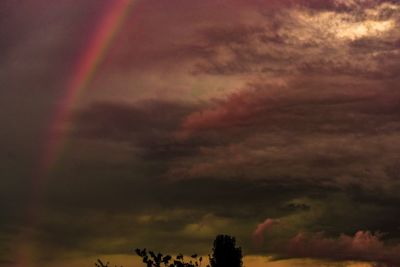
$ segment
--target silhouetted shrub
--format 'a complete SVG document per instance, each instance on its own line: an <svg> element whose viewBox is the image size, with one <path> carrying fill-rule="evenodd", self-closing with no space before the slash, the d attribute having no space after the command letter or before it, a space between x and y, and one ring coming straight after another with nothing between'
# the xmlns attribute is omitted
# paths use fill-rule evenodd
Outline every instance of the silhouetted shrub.
<svg viewBox="0 0 400 267"><path fill-rule="evenodd" d="M227 235L218 235L215 239L213 243L212 256L209 255L211 266L207 265L206 267L243 267L242 258L242 251L240 247L236 247L236 242L235 238ZM135 251L137 255L141 258L146 267L201 267L203 258L195 254L191 255L187 261L182 254L178 254L174 259L171 255L165 255L144 249L137 248ZM108 261L105 265L100 259L95 264L96 267L108 267Z"/></svg>
<svg viewBox="0 0 400 267"><path fill-rule="evenodd" d="M188 261L185 261L183 254L178 254L173 260L173 257L169 255L164 255L160 253L155 253L151 251L147 251L146 249L136 249L135 251L138 256L142 258L142 260L146 265L148 267L163 267L161 266L168 267L201 267L202 258L195 254L190 257Z"/></svg>

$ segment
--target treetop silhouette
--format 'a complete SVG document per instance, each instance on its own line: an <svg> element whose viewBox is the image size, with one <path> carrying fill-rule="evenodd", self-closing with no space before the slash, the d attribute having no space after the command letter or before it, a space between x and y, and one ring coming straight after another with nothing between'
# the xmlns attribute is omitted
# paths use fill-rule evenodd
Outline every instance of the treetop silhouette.
<svg viewBox="0 0 400 267"><path fill-rule="evenodd" d="M236 242L235 238L228 235L218 235L214 241L213 246L213 252L210 258L210 263L211 267L243 267L242 256L242 252L241 247L236 247Z"/></svg>
<svg viewBox="0 0 400 267"><path fill-rule="evenodd" d="M240 247L236 247L236 242L235 238L228 235L218 235L215 239L213 243L212 255L209 255L210 264L205 267L243 267L242 258L242 251ZM178 254L175 258L170 255L165 255L146 250L146 248L142 249L137 248L135 251L138 256L142 258L143 263L145 263L147 267L201 267L203 259L196 254L191 255L186 261L186 259L183 254ZM95 263L96 267L108 267L108 261L105 265L101 260L99 260Z"/></svg>

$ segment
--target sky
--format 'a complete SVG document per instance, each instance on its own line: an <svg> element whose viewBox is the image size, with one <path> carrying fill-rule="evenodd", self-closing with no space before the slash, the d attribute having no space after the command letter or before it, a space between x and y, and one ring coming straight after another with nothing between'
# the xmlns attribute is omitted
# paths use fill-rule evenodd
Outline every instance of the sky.
<svg viewBox="0 0 400 267"><path fill-rule="evenodd" d="M301 266L391 267L400 266L400 119L400 2L393 0L167 0L1 0L0 5L0 106L0 266L30 267L43 266L92 266L99 257L119 266L142 266L132 252L139 247L174 254L209 254L215 235L222 233L234 236L243 250L245 267L278 267Z"/></svg>

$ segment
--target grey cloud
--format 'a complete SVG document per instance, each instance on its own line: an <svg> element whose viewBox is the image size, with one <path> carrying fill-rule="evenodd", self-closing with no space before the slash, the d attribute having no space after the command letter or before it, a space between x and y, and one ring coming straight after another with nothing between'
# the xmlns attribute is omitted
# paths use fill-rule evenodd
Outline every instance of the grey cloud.
<svg viewBox="0 0 400 267"><path fill-rule="evenodd" d="M312 10L306 5L294 5L289 8L281 9L272 14L266 13L263 19L256 20L230 27L224 26L201 31L203 49L197 48L197 51L205 51L199 53L199 62L195 64L194 73L205 73L215 75L259 74L302 75L322 74L327 75L347 75L355 77L372 78L393 77L392 73L386 73L389 69L395 71L389 60L382 60L386 53L396 57L398 50L396 43L399 33L395 26L387 33L379 34L380 28L370 37L362 37L369 33L356 32L369 23L384 23L388 21L398 24L398 17L394 9L399 8L395 3L391 5L380 2L371 1L371 3L361 7L356 6L351 8L349 12L341 13L336 10L341 3L333 4L325 10ZM363 15L359 19L355 19L355 12L359 12ZM343 24L342 28L337 26ZM370 27L368 31L373 31Z"/></svg>
<svg viewBox="0 0 400 267"><path fill-rule="evenodd" d="M158 101L151 101L144 101L135 105L126 105L107 103L96 104L86 109L79 112L78 116L79 126L75 135L82 137L92 139L101 139L110 140L116 142L127 142L133 147L139 147L146 157L165 158L172 156L181 156L192 153L194 144L179 142L174 135L184 117L197 107L188 104Z"/></svg>

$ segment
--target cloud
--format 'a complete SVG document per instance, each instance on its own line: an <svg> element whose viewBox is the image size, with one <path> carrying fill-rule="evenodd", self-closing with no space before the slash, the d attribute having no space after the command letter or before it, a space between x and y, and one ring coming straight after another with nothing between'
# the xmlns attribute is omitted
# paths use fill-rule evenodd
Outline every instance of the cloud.
<svg viewBox="0 0 400 267"><path fill-rule="evenodd" d="M257 85L233 94L223 99L216 100L186 116L182 121L180 136L185 141L206 137L210 145L199 143L197 153L188 158L172 164L169 172L171 176L185 178L213 177L224 179L259 179L273 183L294 184L301 183L310 184L317 183L323 186L345 188L355 186L370 190L374 187L390 190L398 186L397 182L389 177L387 170L398 161L395 148L399 145L396 139L398 126L396 104L398 96L390 89L386 90L370 84L343 84L339 87L336 83L318 80L318 83L297 81L280 87L267 85ZM379 147L386 147L386 153L382 156ZM382 177L377 183L376 177Z"/></svg>
<svg viewBox="0 0 400 267"><path fill-rule="evenodd" d="M400 262L398 256L400 252L400 246L396 245L392 246L384 244L379 234L374 234L368 231L357 231L354 236L342 235L336 239L324 237L322 234L315 234L311 235L303 233L300 233L291 239L288 244L287 255L297 258L300 257L307 257L325 259L344 261L345 260L353 260L374 262L387 265L385 266L397 266Z"/></svg>
<svg viewBox="0 0 400 267"><path fill-rule="evenodd" d="M294 259L318 259L325 261L340 263L344 264L346 261L365 262L372 264L380 264L383 266L397 266L399 263L398 255L400 248L397 242L397 238L393 238L392 234L383 234L378 230L371 231L355 230L361 225L367 228L371 226L376 229L373 223L369 225L363 220L354 223L353 227L347 228L352 224L351 213L356 213L353 218L361 219L360 214L366 214L359 209L369 209L373 206L358 206L359 210L350 202L344 201L348 204L340 203L344 200L337 196L335 198L336 203L332 203L327 200L324 204L314 199L292 200L295 201L305 203L312 206L313 211L305 211L298 213L290 213L275 220L268 219L257 226L256 230L267 230L268 234L265 239L262 248L264 254L273 255L275 260L291 258ZM340 223L342 216L338 214L335 206L340 207L347 212L346 222ZM375 211L370 210L365 218L373 218L368 222L372 222L376 216ZM343 232L334 232L340 228L348 233L343 235ZM337 226L332 228L328 227L329 221ZM330 229L330 233L323 231L318 229ZM338 226L342 224L343 228Z"/></svg>
<svg viewBox="0 0 400 267"><path fill-rule="evenodd" d="M180 142L175 137L175 132L184 116L195 110L196 106L178 102L173 102L153 100L147 100L134 104L97 103L82 110L77 113L78 126L76 128L76 136L96 140L108 140L117 143L128 143L140 153L142 153L142 157L156 159L182 156L188 153L192 153L193 148L193 144Z"/></svg>
<svg viewBox="0 0 400 267"><path fill-rule="evenodd" d="M330 236L347 233L338 239L304 233L291 241L292 251L281 249L291 257L315 257L299 250L300 243L308 243L317 258L338 259L327 255L336 251L347 257L368 260L367 250L375 248L377 252L371 256L389 264L396 250L374 235L364 231L352 236L359 229L387 232L387 239L395 244L399 236L399 219L391 215L399 213L399 111L400 95L398 91L400 22L398 1L362 0L279 0L167 1L150 0L138 2L112 45L87 91L77 104L71 139L68 148L48 181L43 197L44 215L37 229L38 253L56 258L78 249L83 253L117 253L134 245L174 252L198 250L206 253L213 235L223 231L232 232L251 253L260 253L251 248L252 236L261 243L266 232L264 243L268 248L300 229L311 232L325 231ZM0 71L6 90L0 92L3 104L1 138L5 153L2 157L2 211L0 245L9 244L19 228L23 228L21 210L25 208L31 170L46 122L69 76L69 72L106 5L107 1L88 1L79 5L69 0L54 2L44 0L19 4L6 0L0 2L0 32L4 38L0 51L4 58ZM285 220L286 229L282 230L272 221L265 218Z"/></svg>
<svg viewBox="0 0 400 267"><path fill-rule="evenodd" d="M382 79L394 75L386 73L391 69L389 60L385 59L385 54L389 54L393 57L398 58L397 40L400 34L397 28L399 6L393 2L379 1L359 2L317 1L293 3L289 1L277 5L269 3L265 4L253 18L237 22L235 27L222 24L200 31L201 41L197 46L198 55L199 59L195 65L195 73L205 73L213 75L224 75L228 76L243 75L284 76L317 74L324 75L349 75L355 77ZM370 46L361 53L359 49L352 49L352 43L367 40Z"/></svg>
<svg viewBox="0 0 400 267"><path fill-rule="evenodd" d="M192 223L187 224L183 229L182 234L188 237L199 239L203 239L210 240L214 238L214 237L222 232L226 232L229 227L234 222L230 219L216 216L213 214L205 214L198 222Z"/></svg>
<svg viewBox="0 0 400 267"><path fill-rule="evenodd" d="M316 184L328 188L332 187L343 189L357 187L367 191L379 188L391 192L399 185L392 170L399 160L396 155L397 139L397 131L400 125L397 121L397 102L400 97L395 93L389 94L390 88L382 89L372 84L354 83L338 85L331 81L308 81L294 80L283 85L269 84L252 84L245 88L224 98L214 99L206 103L189 104L183 102L153 101L139 101L134 104L98 103L80 111L77 116L79 120L75 136L86 139L111 142L115 144L127 144L137 159L143 161L150 159L163 165L165 170L157 176L177 180L211 177L215 179L239 179L260 180L292 186L300 184ZM377 157L382 146L388 152L383 156ZM381 177L379 183L376 177ZM281 169L283 163L286 167Z"/></svg>
<svg viewBox="0 0 400 267"><path fill-rule="evenodd" d="M260 247L263 245L264 241L264 236L265 232L270 230L273 226L275 224L279 223L279 220L271 219L272 218L267 218L265 221L257 225L257 226L252 235L254 244L258 247Z"/></svg>

